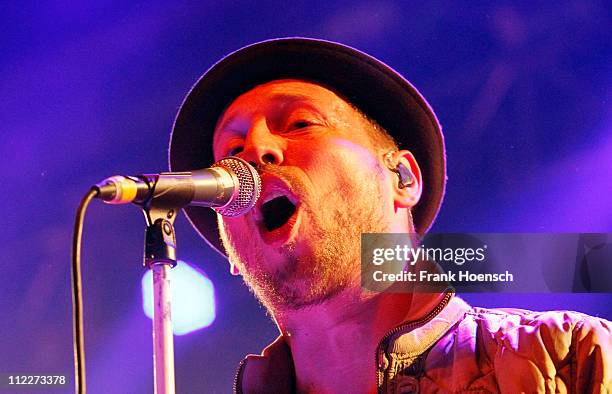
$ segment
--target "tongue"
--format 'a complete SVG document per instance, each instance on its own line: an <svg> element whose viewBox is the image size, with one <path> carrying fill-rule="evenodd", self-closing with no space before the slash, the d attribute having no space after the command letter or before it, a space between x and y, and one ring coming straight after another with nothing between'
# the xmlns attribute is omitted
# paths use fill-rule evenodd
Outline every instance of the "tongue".
<svg viewBox="0 0 612 394"><path fill-rule="evenodd" d="M287 197L283 196L273 199L261 205L261 209L263 216L264 225L268 231L272 231L283 226L295 212L296 208Z"/></svg>

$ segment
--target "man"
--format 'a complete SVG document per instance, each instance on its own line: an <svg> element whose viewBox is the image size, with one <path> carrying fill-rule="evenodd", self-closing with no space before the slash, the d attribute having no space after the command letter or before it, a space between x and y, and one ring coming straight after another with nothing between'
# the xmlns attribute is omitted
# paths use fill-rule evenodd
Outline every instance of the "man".
<svg viewBox="0 0 612 394"><path fill-rule="evenodd" d="M446 288L436 292L363 292L360 280L360 234L365 233L425 233L438 213L446 179L444 145L439 123L427 102L412 85L383 63L355 49L325 41L293 38L268 41L238 50L212 67L190 91L177 117L170 147L171 168L178 171L205 167L226 156L237 156L255 165L262 178L262 196L252 211L239 218L216 217L207 209L189 208L186 213L198 231L215 249L228 257L231 272L242 276L273 317L282 335L259 356L249 356L240 366L235 385L236 392L384 393L441 392L604 392L612 387L610 322L571 312L536 313L519 310L507 311L472 308Z"/></svg>

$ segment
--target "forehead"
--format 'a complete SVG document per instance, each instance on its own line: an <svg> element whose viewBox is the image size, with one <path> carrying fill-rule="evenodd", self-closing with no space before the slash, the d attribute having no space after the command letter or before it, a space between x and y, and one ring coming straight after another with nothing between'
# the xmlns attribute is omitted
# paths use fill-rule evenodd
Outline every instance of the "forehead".
<svg viewBox="0 0 612 394"><path fill-rule="evenodd" d="M330 113L352 109L348 103L331 90L314 82L290 79L283 79L261 84L237 97L226 109L217 121L217 129L229 120L236 117L256 112L268 112L281 111L297 104L311 105Z"/></svg>

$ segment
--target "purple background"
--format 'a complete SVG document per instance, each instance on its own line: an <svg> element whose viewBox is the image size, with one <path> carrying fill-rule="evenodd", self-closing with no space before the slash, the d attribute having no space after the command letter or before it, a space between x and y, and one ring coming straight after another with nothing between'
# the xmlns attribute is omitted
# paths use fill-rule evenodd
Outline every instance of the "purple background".
<svg viewBox="0 0 612 394"><path fill-rule="evenodd" d="M382 1L202 2L198 6L185 2L98 2L89 4L55 1L3 3L0 66L2 145L1 197L8 216L3 250L0 328L0 372L73 374L69 260L73 217L78 202L90 185L110 175L161 171L166 169L166 148L173 117L186 92L203 71L224 54L255 41L282 36L300 35L337 40L375 55L407 76L427 97L443 123L448 148L449 178L447 196L434 231L505 232L612 232L612 151L610 9L604 1L506 2L477 6L449 1L424 2ZM111 207L95 202L87 215L83 248L84 289L88 387L91 393L152 392L151 324L141 310L140 281L144 220L137 207ZM203 268L217 287L217 319L211 327L175 340L178 392L229 392L237 364L245 353L257 352L276 335L275 327L239 279L229 276L227 264L210 251L181 216L177 222L180 257ZM533 309L572 309L612 318L611 295L466 295L468 301L481 306L514 306Z"/></svg>

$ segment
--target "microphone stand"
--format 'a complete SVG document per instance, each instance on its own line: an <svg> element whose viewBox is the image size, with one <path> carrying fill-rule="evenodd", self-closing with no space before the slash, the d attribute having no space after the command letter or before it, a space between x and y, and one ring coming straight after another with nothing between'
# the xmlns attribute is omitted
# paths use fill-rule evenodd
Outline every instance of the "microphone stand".
<svg viewBox="0 0 612 394"><path fill-rule="evenodd" d="M175 394L173 335L171 315L170 269L176 266L176 238L173 224L178 209L194 202L201 206L218 207L221 215L236 216L243 214L253 207L260 195L261 183L257 170L244 160L236 157L227 157L214 164L211 168L188 172L141 175L137 177L111 177L95 186L96 190L88 199L96 196L101 198L106 202L119 204L133 202L142 206L147 224L145 236L144 265L153 272L153 300L154 304L153 319L154 376L155 394ZM77 324L81 321L75 318L75 333L82 331ZM75 283L80 283L80 270L75 275ZM82 351L77 349L77 367L81 365L78 358ZM79 306L80 297L75 296L75 305ZM75 245L79 246L80 238L75 236ZM75 316L79 316L80 309L76 309ZM76 262L80 255L74 254Z"/></svg>
<svg viewBox="0 0 612 394"><path fill-rule="evenodd" d="M145 236L144 266L152 270L153 282L153 302L154 306L153 317L154 382L154 394L175 394L175 389L173 334L172 328L171 311L170 269L176 266L176 238L173 223L176 215L176 208L171 208L159 206L153 207L150 200L143 208L147 224Z"/></svg>

